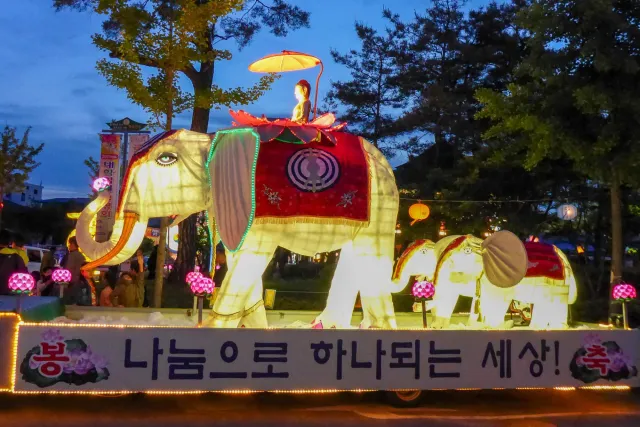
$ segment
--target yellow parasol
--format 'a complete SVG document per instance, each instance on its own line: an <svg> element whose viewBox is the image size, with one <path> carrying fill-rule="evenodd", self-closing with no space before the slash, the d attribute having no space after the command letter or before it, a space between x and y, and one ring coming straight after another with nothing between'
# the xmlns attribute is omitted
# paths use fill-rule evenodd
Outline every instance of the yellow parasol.
<svg viewBox="0 0 640 427"><path fill-rule="evenodd" d="M314 102L313 118L316 119L317 107L317 102L319 81L323 71L323 62L318 58L308 54L297 52L284 50L280 53L268 55L256 61L249 65L249 70L252 72L266 73L273 72L282 72L295 71L307 69L320 65L320 71L317 77L316 82Z"/></svg>

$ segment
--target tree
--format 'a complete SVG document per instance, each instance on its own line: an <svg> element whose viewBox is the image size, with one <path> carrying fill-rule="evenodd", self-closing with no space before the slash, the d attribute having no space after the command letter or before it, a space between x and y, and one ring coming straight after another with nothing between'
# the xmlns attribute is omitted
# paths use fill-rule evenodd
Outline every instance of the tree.
<svg viewBox="0 0 640 427"><path fill-rule="evenodd" d="M596 183L604 183L609 187L611 210L612 245L611 284L622 277L623 255L621 197L621 184L638 185L640 175L637 164L640 159L640 100L640 6L637 2L622 0L535 0L519 14L518 24L531 33L529 52L519 68L515 79L505 91L480 90L476 96L485 105L479 116L495 122L485 136L491 139L506 138L514 142L504 148L503 156L518 150L526 151L525 167L532 168L547 158L568 158L577 172L583 173Z"/></svg>
<svg viewBox="0 0 640 427"><path fill-rule="evenodd" d="M43 150L44 142L37 146L30 146L29 139L30 128L26 129L21 139L18 139L16 135L16 128L5 126L2 133L2 149L0 152L0 202L4 201L4 195L16 191L23 189L24 184L31 172L40 165L35 159L38 154ZM0 209L0 226L1 224L2 209Z"/></svg>
<svg viewBox="0 0 640 427"><path fill-rule="evenodd" d="M395 30L387 29L385 35L381 35L372 28L360 23L355 23L355 29L358 37L361 41L361 47L359 51L352 49L343 55L333 48L331 54L336 63L346 66L351 71L351 80L343 82L331 82L331 89L325 98L329 108L336 109L339 105L347 107L345 112L340 115L340 119L347 122L351 130L366 138L379 148L389 148L383 141L394 119L391 112L402 105L398 94L397 87L391 82L395 72L394 59L395 44L398 36Z"/></svg>
<svg viewBox="0 0 640 427"><path fill-rule="evenodd" d="M184 75L191 84L194 93L181 92L177 85L172 88L176 96L175 111L193 108L191 130L207 133L210 109L222 106L245 105L254 102L269 88L275 77L271 75L263 76L258 83L247 89L241 87L224 89L213 83L215 62L233 59L231 52L220 47L220 43L235 41L239 49L247 46L262 27L267 27L275 36L286 36L290 30L308 26L309 14L296 6L292 6L283 0L233 0L221 1L199 0L152 0L144 2L133 0L53 0L55 9L71 8L77 10L91 10L106 17L102 33L93 36L94 44L114 59L124 60L120 62L101 61L98 66L101 72L113 76L115 85L139 80L141 65L161 70L171 68L178 74ZM193 268L196 254L196 213L180 224L180 241L175 271L181 279ZM149 80L149 86L152 92L162 90L163 77L159 76L154 80ZM131 100L141 105L149 105L150 99L134 91ZM167 40L171 39L171 56L166 55ZM171 27L173 32L172 37L167 37Z"/></svg>
<svg viewBox="0 0 640 427"><path fill-rule="evenodd" d="M86 159L82 162L89 169L88 174L92 183L99 177L99 172L100 166L99 161L95 160L92 156L88 156L90 157ZM93 197L95 195L95 191L91 183L89 187L93 190L89 197Z"/></svg>

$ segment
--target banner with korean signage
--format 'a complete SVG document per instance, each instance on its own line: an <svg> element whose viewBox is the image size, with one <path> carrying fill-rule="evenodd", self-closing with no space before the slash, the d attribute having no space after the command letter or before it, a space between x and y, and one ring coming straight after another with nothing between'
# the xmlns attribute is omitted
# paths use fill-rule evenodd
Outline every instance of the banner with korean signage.
<svg viewBox="0 0 640 427"><path fill-rule="evenodd" d="M640 386L638 375L640 331L608 330L596 331L407 331L365 330L311 330L291 329L269 330L185 328L155 328L25 325L19 328L15 391L146 391L305 390L506 388L611 385Z"/></svg>
<svg viewBox="0 0 640 427"><path fill-rule="evenodd" d="M101 153L100 160L99 177L107 177L111 184L110 190L103 190L110 192L110 198L108 203L100 211L97 216L96 223L96 240L100 242L108 240L115 220L115 213L118 198L120 169L120 145L121 137L117 134L100 134L101 144Z"/></svg>
<svg viewBox="0 0 640 427"><path fill-rule="evenodd" d="M129 146L127 154L127 165L128 165L133 155L137 151L147 142L149 138L149 134L135 134L128 136L129 142Z"/></svg>

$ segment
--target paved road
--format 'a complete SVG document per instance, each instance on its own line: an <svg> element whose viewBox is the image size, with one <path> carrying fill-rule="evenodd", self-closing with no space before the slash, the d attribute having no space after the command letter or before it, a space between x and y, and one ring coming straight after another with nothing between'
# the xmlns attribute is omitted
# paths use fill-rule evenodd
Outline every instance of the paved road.
<svg viewBox="0 0 640 427"><path fill-rule="evenodd" d="M71 427L187 426L208 426L212 425L277 427L298 426L327 426L338 423L342 426L375 426L498 427L612 427L640 427L640 396L625 392L564 391L463 392L429 392L422 407L411 409L393 408L382 402L376 393L351 394L309 395L272 394L232 395L211 394L200 396L16 396L0 395L0 427L58 426Z"/></svg>

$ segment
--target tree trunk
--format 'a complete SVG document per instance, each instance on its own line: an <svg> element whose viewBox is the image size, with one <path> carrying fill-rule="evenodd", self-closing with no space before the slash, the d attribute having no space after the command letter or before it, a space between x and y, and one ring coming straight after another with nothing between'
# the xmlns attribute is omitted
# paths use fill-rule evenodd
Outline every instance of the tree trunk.
<svg viewBox="0 0 640 427"><path fill-rule="evenodd" d="M612 295L613 285L621 281L623 272L623 242L622 223L621 200L621 194L619 172L614 168L612 171L612 182L610 187L611 207L612 246L611 255L611 269L609 299Z"/></svg>
<svg viewBox="0 0 640 427"><path fill-rule="evenodd" d="M164 280L164 267L166 255L166 250L167 232L169 221L170 220L166 217L161 218L158 250L156 262L156 273L154 283L154 308L160 308L162 304L162 295ZM174 111L173 106L173 85L175 74L170 68L166 72L167 76L166 80L168 96L167 99L166 122L165 130L167 131L171 130Z"/></svg>
<svg viewBox="0 0 640 427"><path fill-rule="evenodd" d="M169 223L168 218L165 217L161 219L159 240L155 271L154 294L153 306L156 308L160 308L162 304L162 295L164 279L164 270L166 251L166 239L168 224Z"/></svg>
<svg viewBox="0 0 640 427"><path fill-rule="evenodd" d="M174 271L171 278L176 278L180 281L184 280L188 272L193 270L195 265L197 233L197 213L191 215L179 225L179 243L177 256ZM200 70L192 80L196 102L193 110L192 117L191 130L203 133L207 133L210 113L210 108L203 108L198 106L199 104L198 100L208 96L212 85L213 75L213 63L202 63Z"/></svg>

